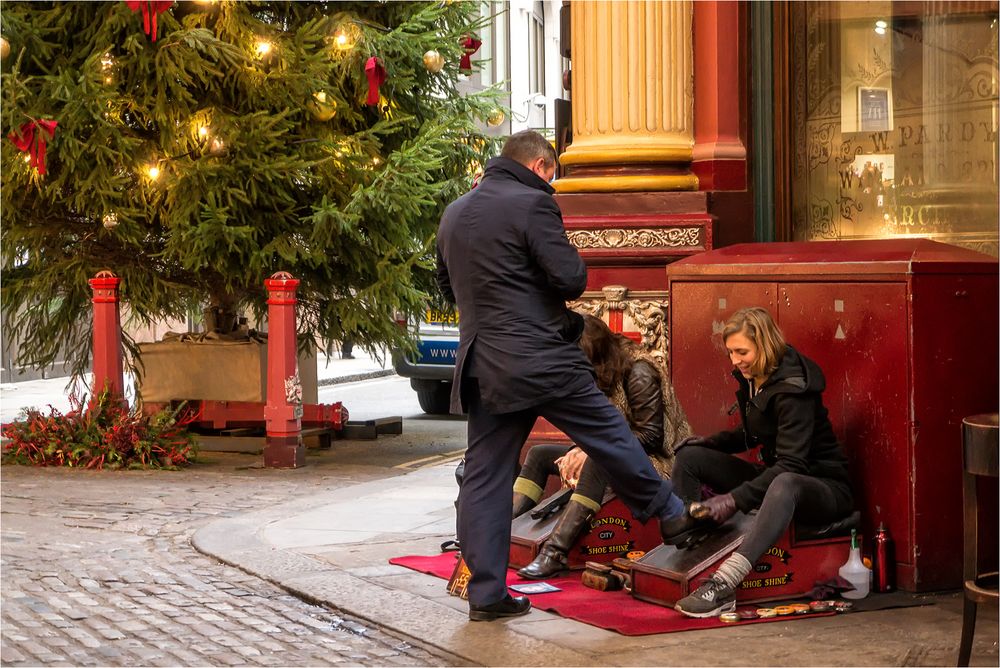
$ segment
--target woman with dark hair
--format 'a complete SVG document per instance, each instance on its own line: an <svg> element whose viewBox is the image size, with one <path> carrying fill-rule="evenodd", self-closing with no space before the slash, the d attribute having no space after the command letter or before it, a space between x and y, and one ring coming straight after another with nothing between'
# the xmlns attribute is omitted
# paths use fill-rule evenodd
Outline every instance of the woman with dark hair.
<svg viewBox="0 0 1000 668"><path fill-rule="evenodd" d="M622 335L615 333L599 318L586 314L580 345L593 365L598 387L624 416L661 477L669 478L673 460L673 445L691 434L690 426L668 380L663 362ZM550 537L543 545L534 561L518 571L523 578L538 579L549 577L566 568L568 549L593 515L600 509L608 482L602 471L577 447L571 445L539 444L530 449L514 487L514 518L526 512L540 501L548 475L559 475L565 485L572 487L574 491Z"/></svg>
<svg viewBox="0 0 1000 668"><path fill-rule="evenodd" d="M736 395L743 426L708 437L693 436L678 444L673 481L678 495L687 503L699 502L712 523L722 524L738 510L745 513L760 508L740 547L693 593L677 602L675 609L690 617L709 617L735 608L735 591L764 552L779 539L793 518L815 526L837 521L852 513L853 505L846 459L836 438L821 398L826 379L817 364L789 346L767 309L755 307L738 310L725 324L722 337L739 384ZM733 455L761 444L761 463L753 463ZM689 530L700 521L689 517L677 530ZM702 485L710 487L716 495L701 501Z"/></svg>

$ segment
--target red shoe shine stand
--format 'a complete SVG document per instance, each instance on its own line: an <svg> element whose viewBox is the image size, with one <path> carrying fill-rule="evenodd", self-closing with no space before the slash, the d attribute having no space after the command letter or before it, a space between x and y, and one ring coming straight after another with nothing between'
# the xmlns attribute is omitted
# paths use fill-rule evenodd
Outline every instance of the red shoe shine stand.
<svg viewBox="0 0 1000 668"><path fill-rule="evenodd" d="M632 594L639 599L671 607L677 601L695 590L702 579L711 575L741 544L753 518L737 513L732 519L695 546L685 549L664 545L650 551L632 566ZM737 592L737 603L748 603L802 597L812 590L817 583L837 576L839 568L847 559L850 546L849 535L815 540L796 540L794 526L758 561Z"/></svg>
<svg viewBox="0 0 1000 668"><path fill-rule="evenodd" d="M658 521L652 520L643 525L636 521L624 503L609 491L605 496L601 510L590 520L589 525L577 539L568 553L568 565L571 570L583 570L587 561L607 563L634 550L648 551L662 544ZM530 563L537 555L542 545L550 536L561 515L562 510L549 517L536 520L531 517L533 510L513 520L509 559L510 567L520 568ZM536 510L543 508L555 498L551 496L536 506Z"/></svg>

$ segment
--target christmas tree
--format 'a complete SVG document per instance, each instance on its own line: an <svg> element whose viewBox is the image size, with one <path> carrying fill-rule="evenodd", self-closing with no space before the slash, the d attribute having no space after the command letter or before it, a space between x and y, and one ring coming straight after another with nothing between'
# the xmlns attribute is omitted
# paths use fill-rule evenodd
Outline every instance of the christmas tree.
<svg viewBox="0 0 1000 668"><path fill-rule="evenodd" d="M298 317L300 337L327 347L346 336L367 347L405 344L405 332L394 323L394 313L419 313L431 289L433 237L443 206L470 187L472 174L497 149L482 124L497 108L497 90L461 95L457 89L485 21L476 2L132 2L5 2L0 30L9 47L2 72L2 272L2 294L8 332L23 337L22 363L41 368L64 346L74 351L77 371L85 370L90 346L90 276L109 268L122 278L121 298L131 316L143 323L205 310L206 328L228 333L237 314L265 312L264 278L283 270L300 279Z"/></svg>

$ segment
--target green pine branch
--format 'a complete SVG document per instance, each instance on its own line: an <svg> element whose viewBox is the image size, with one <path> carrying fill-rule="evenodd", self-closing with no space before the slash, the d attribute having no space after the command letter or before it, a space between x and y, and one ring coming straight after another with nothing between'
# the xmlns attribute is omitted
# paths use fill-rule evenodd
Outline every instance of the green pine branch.
<svg viewBox="0 0 1000 668"><path fill-rule="evenodd" d="M159 35L155 43L142 32L142 18L121 2L73 3L4 3L1 30L13 49L2 65L1 114L4 136L33 120L58 120L56 137L48 142L47 175L40 176L8 140L1 147L3 227L0 248L3 304L10 333L24 341L20 363L41 368L71 349L77 370L86 370L90 346L90 276L110 268L123 278L121 292L131 318L143 323L180 317L209 305L265 313L264 279L280 269L300 278L299 333L327 348L348 334L362 346L407 345L406 333L395 324L394 315L418 313L432 296L432 241L443 206L469 188L472 173L496 151L496 143L481 130L503 91L493 89L474 95L458 94L463 37L481 32L488 21L473 2L178 3L158 17ZM365 61L376 55L388 73L378 106L366 106ZM429 49L439 50L447 64L439 74L425 70L421 57ZM351 35L353 48L338 49L338 32Z"/></svg>

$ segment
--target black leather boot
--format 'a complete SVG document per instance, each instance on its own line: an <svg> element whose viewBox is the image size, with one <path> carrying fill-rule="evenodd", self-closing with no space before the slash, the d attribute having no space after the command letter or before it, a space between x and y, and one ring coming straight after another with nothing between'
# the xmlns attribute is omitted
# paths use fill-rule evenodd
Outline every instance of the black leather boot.
<svg viewBox="0 0 1000 668"><path fill-rule="evenodd" d="M697 533L705 533L718 526L713 522L709 516L703 514L699 503L695 502L686 505L682 514L676 517L667 519L660 519L660 531L664 544L679 546L685 543ZM696 517L692 512L701 516Z"/></svg>
<svg viewBox="0 0 1000 668"><path fill-rule="evenodd" d="M591 509L576 501L569 501L550 537L543 545L537 557L528 565L517 571L521 577L529 579L543 579L554 575L566 569L568 550L594 513Z"/></svg>
<svg viewBox="0 0 1000 668"><path fill-rule="evenodd" d="M515 518L531 510L538 502L519 492L513 492L513 510L512 517Z"/></svg>
<svg viewBox="0 0 1000 668"><path fill-rule="evenodd" d="M663 542L667 545L680 545L686 542L692 535L694 531L699 525L699 521L692 517L686 507L681 515L668 519L666 518L660 519L660 531Z"/></svg>

